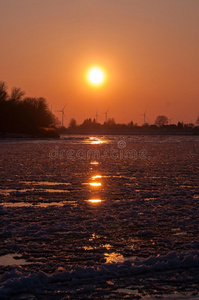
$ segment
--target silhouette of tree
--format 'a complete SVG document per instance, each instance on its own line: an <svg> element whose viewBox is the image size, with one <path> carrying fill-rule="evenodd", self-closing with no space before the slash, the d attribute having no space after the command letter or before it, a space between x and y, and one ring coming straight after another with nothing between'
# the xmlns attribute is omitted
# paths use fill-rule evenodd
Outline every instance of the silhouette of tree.
<svg viewBox="0 0 199 300"><path fill-rule="evenodd" d="M7 104L8 97L7 86L5 82L0 81L0 131L3 136L6 130L7 125L7 121L8 121L6 116L8 112L8 102Z"/></svg>
<svg viewBox="0 0 199 300"><path fill-rule="evenodd" d="M199 126L199 115L196 120L196 125Z"/></svg>
<svg viewBox="0 0 199 300"><path fill-rule="evenodd" d="M73 118L72 118L69 123L69 128L73 129L77 127L77 123L75 119Z"/></svg>
<svg viewBox="0 0 199 300"><path fill-rule="evenodd" d="M177 126L179 129L183 129L184 125L183 122L178 122Z"/></svg>
<svg viewBox="0 0 199 300"><path fill-rule="evenodd" d="M192 123L187 123L189 124L185 124L184 127L187 128L192 128L193 129L194 128L194 124Z"/></svg>
<svg viewBox="0 0 199 300"><path fill-rule="evenodd" d="M107 124L108 127L112 127L116 125L116 123L114 119L115 118L109 118L106 124Z"/></svg>
<svg viewBox="0 0 199 300"><path fill-rule="evenodd" d="M13 88L9 96L5 82L0 82L0 131L3 135L6 132L15 133L19 133L38 134L41 132L45 134L45 130L51 128L55 128L58 122L56 117L52 114L48 107L46 100L43 98L32 98L28 97L24 98L25 93L19 88Z"/></svg>
<svg viewBox="0 0 199 300"><path fill-rule="evenodd" d="M75 133L96 134L131 134L142 133L152 134L150 133L158 134L166 132L172 133L173 129L175 133L177 129L183 129L191 133L195 134L199 134L198 127L193 128L193 124L188 124L184 125L184 124L179 122L178 125L173 124L168 126L168 118L165 116L158 116L156 124L150 125L147 123L138 127L137 123L133 123L133 121L127 124L116 123L114 119L108 119L108 121L103 123L104 124L97 123L95 119L88 118L84 120L82 124L77 125L76 120L72 118L69 124L68 131L66 128L64 133ZM163 127L166 130L162 130Z"/></svg>
<svg viewBox="0 0 199 300"><path fill-rule="evenodd" d="M7 86L5 82L1 81L0 82L0 102L3 102L7 100L8 99Z"/></svg>
<svg viewBox="0 0 199 300"><path fill-rule="evenodd" d="M134 125L133 121L130 122L126 125L130 128L133 128L134 126Z"/></svg>
<svg viewBox="0 0 199 300"><path fill-rule="evenodd" d="M85 119L82 124L82 127L89 128L91 127L93 123L91 118L87 119Z"/></svg>
<svg viewBox="0 0 199 300"><path fill-rule="evenodd" d="M140 127L145 128L149 127L149 123L146 122Z"/></svg>
<svg viewBox="0 0 199 300"><path fill-rule="evenodd" d="M168 125L168 117L167 117L163 115L161 115L157 116L157 117L154 124L159 127L161 127L165 125Z"/></svg>
<svg viewBox="0 0 199 300"><path fill-rule="evenodd" d="M19 88L13 87L15 88L12 88L10 97L9 98L10 101L16 102L21 101L23 97L25 94L26 93Z"/></svg>

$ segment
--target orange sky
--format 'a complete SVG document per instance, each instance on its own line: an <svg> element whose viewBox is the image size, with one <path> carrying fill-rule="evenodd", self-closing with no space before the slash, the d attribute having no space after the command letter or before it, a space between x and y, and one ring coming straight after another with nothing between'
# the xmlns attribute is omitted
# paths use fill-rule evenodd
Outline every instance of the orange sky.
<svg viewBox="0 0 199 300"><path fill-rule="evenodd" d="M110 106L109 117L114 117L117 122L128 122L132 120L140 124L144 123L142 115L147 107L147 121L152 124L157 114L164 114L176 121L194 122L199 114L199 0L47 0L0 0L0 80L6 81L9 87L16 86L25 90L28 96L41 96L45 97L54 110L60 110L67 102L66 113L67 118L65 125L73 116L80 123L86 118L94 116L98 107L99 121L104 122L104 113ZM99 88L93 88L85 80L85 74L92 65L97 65L106 70L107 78L105 83Z"/></svg>

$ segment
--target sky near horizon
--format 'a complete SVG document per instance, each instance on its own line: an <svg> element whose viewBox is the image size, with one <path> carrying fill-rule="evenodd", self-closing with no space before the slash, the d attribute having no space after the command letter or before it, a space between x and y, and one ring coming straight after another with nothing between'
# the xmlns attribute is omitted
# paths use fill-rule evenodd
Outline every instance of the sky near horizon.
<svg viewBox="0 0 199 300"><path fill-rule="evenodd" d="M188 122L194 122L199 114L199 0L52 0L0 0L0 81L6 81L9 88L14 86L23 88L27 96L45 97L54 111L59 110L67 103L65 112L67 118L66 125L73 116L80 123L86 118L93 118L98 107L99 122L104 122L104 112L109 108L109 117L114 117L117 122L128 122L132 121L143 124L143 113L147 108L147 122L153 123L157 115L163 114L173 119L172 122L183 121ZM95 65L101 67L107 76L105 82L97 88L90 85L85 78L90 67Z"/></svg>

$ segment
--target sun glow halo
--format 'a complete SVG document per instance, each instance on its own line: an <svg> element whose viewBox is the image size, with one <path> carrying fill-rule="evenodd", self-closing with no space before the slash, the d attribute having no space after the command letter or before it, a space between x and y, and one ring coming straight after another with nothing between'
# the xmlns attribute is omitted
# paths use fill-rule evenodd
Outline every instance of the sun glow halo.
<svg viewBox="0 0 199 300"><path fill-rule="evenodd" d="M104 72L98 67L93 67L89 70L88 75L88 79L90 83L94 85L98 85L102 84L102 83L104 80Z"/></svg>

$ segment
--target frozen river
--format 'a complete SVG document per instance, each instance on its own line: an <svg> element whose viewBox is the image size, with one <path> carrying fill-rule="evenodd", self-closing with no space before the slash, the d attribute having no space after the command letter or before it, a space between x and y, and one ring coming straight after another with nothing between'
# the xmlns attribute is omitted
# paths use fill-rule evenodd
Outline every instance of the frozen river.
<svg viewBox="0 0 199 300"><path fill-rule="evenodd" d="M199 287L199 157L199 137L181 136L64 136L58 140L0 140L0 295L0 299L125 299L153 299L157 296L167 299L198 299Z"/></svg>

